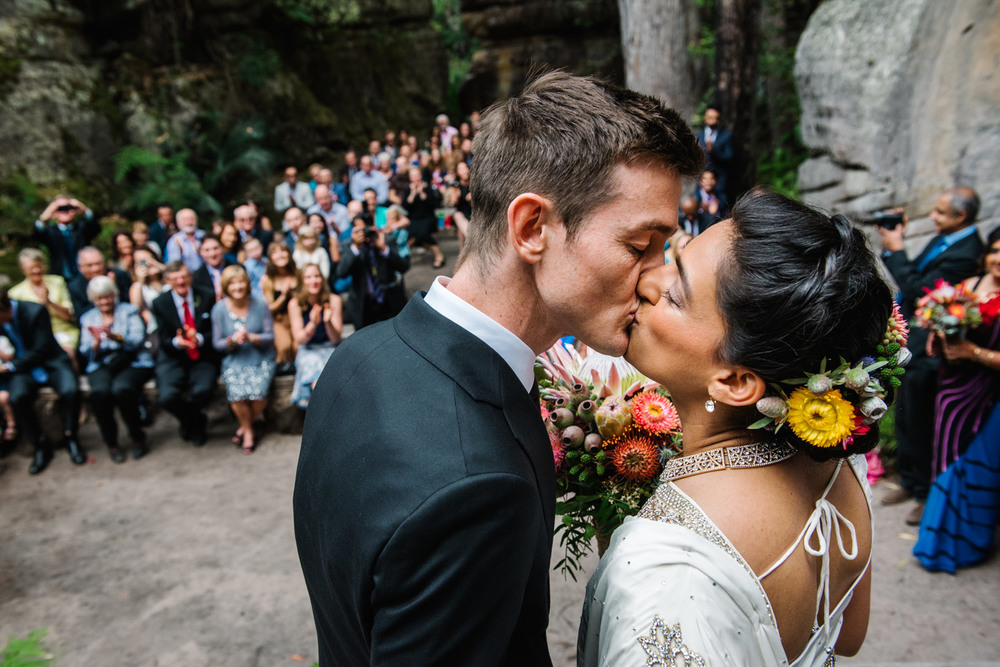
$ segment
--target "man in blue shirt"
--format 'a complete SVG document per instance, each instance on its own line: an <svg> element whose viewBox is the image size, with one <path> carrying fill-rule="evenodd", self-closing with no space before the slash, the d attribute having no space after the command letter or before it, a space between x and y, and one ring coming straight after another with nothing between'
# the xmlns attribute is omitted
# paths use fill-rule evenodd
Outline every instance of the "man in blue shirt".
<svg viewBox="0 0 1000 667"><path fill-rule="evenodd" d="M360 160L360 169L350 180L350 195L353 200L363 200L365 190L369 188L374 189L377 195L377 201L379 205L388 205L388 181L382 174L373 169L373 164L370 156L365 155Z"/></svg>

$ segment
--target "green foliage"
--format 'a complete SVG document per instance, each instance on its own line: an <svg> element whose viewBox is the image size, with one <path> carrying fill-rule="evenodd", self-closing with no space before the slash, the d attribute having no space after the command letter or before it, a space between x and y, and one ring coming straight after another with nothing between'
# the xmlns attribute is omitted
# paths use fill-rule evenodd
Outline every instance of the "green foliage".
<svg viewBox="0 0 1000 667"><path fill-rule="evenodd" d="M797 169L808 156L808 152L799 140L798 125L794 131L785 135L779 144L772 147L759 158L757 168L757 177L758 183L769 187L776 191L791 197L798 197L797 178Z"/></svg>
<svg viewBox="0 0 1000 667"><path fill-rule="evenodd" d="M44 205L43 198L37 187L28 177L24 171L18 169L0 184L0 230L5 235L10 234L29 235L35 219Z"/></svg>
<svg viewBox="0 0 1000 667"><path fill-rule="evenodd" d="M40 667L51 664L55 657L45 649L42 641L47 634L45 630L34 630L28 634L27 638L21 639L10 637L7 644L4 648L0 662L3 667Z"/></svg>
<svg viewBox="0 0 1000 667"><path fill-rule="evenodd" d="M459 92L467 76L473 54L478 47L478 41L471 38L464 28L461 16L460 0L433 0L434 11L431 26L441 35L448 57L448 89L446 105L449 114L454 118L460 118Z"/></svg>
<svg viewBox="0 0 1000 667"><path fill-rule="evenodd" d="M291 19L313 26L332 26L359 20L361 13L361 4L356 0L276 0L276 6L284 12Z"/></svg>
<svg viewBox="0 0 1000 667"><path fill-rule="evenodd" d="M254 87L262 86L280 72L282 68L281 59L277 51L269 47L262 36L241 33L233 36L230 41L231 55L234 62L237 76L243 82Z"/></svg>
<svg viewBox="0 0 1000 667"><path fill-rule="evenodd" d="M115 174L115 184L119 186L120 203L122 210L139 215L162 202L167 202L177 208L190 206L203 213L219 213L222 209L221 205L205 191L200 178L188 165L189 153L179 152L169 156L164 156L150 150L130 145L125 147L114 156Z"/></svg>

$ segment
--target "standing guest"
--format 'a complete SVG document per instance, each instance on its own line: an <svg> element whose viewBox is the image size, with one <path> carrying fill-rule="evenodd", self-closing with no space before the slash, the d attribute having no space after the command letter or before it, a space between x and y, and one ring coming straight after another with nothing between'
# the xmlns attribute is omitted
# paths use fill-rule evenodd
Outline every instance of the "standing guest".
<svg viewBox="0 0 1000 667"><path fill-rule="evenodd" d="M913 317L918 299L940 279L954 284L976 272L983 246L974 223L979 210L979 197L970 187L956 187L941 194L930 216L938 233L913 260L908 257L903 242L908 220L904 213L904 222L893 229L878 227L884 250L884 264L901 290L897 297L903 317L908 321ZM901 486L883 497L882 504L896 504L915 498L916 504L905 518L907 525L919 525L931 480L933 423L939 361L926 353L928 330L913 328L907 346L913 357L902 380L896 414L896 432L898 440L897 468L901 476Z"/></svg>
<svg viewBox="0 0 1000 667"><path fill-rule="evenodd" d="M222 275L222 287L225 297L212 308L213 346L222 356L222 378L226 386L227 399L240 424L233 438L235 444L239 444L244 454L252 454L255 448L254 421L264 413L271 381L275 372L275 358L273 321L266 302L251 293L249 277L242 266L234 265L226 268Z"/></svg>
<svg viewBox="0 0 1000 667"><path fill-rule="evenodd" d="M274 190L274 210L280 214L292 206L305 209L314 203L312 188L306 183L299 181L297 169L292 165L285 169L283 182L276 186Z"/></svg>
<svg viewBox="0 0 1000 667"><path fill-rule="evenodd" d="M319 173L323 168L322 164L317 163L313 163L308 167L308 172L310 176L310 180L309 185L312 190L315 190L315 188L318 183L317 179Z"/></svg>
<svg viewBox="0 0 1000 667"><path fill-rule="evenodd" d="M449 117L445 114L439 114L436 118L436 127L439 131L439 135L442 149L445 153L451 150L451 138L458 135L458 130L450 124Z"/></svg>
<svg viewBox="0 0 1000 667"><path fill-rule="evenodd" d="M396 319L352 334L334 353L317 385L306 417L294 497L296 539L318 631L320 664L550 665L546 636L555 498L555 474L550 443L532 394L534 357L569 333L608 354L621 355L628 346L640 275L663 263L663 244L676 224L682 176L694 176L704 156L682 118L650 97L558 71L530 80L522 94L492 107L478 136L472 186L475 216L465 254L451 281L437 277L427 295L416 294Z"/></svg>
<svg viewBox="0 0 1000 667"><path fill-rule="evenodd" d="M260 207L254 200L248 200L246 204L248 206L252 209L252 216L255 227L268 232L274 232L273 227L270 219L266 215L262 214Z"/></svg>
<svg viewBox="0 0 1000 667"><path fill-rule="evenodd" d="M447 170L440 149L432 147L428 153L429 157L426 164L422 165L422 178L426 181L436 190L443 186Z"/></svg>
<svg viewBox="0 0 1000 667"><path fill-rule="evenodd" d="M181 439L190 440L195 447L203 446L207 440L207 418L202 409L209 404L218 376L218 360L211 343L212 327L210 313L215 302L213 293L193 288L191 270L179 259L166 264L165 277L171 289L153 301L152 310L161 336L155 370L160 404L178 419Z"/></svg>
<svg viewBox="0 0 1000 667"><path fill-rule="evenodd" d="M240 257L242 249L242 245L239 233L233 223L227 222L222 225L219 235L219 240L222 247L223 256L228 265L233 264L240 263Z"/></svg>
<svg viewBox="0 0 1000 667"><path fill-rule="evenodd" d="M222 270L231 264L225 258L219 237L212 235L206 235L202 240L200 252L203 262L202 266L193 274L193 286L207 292L211 291L214 295L214 301L218 301L223 297L222 282Z"/></svg>
<svg viewBox="0 0 1000 667"><path fill-rule="evenodd" d="M327 251L320 246L318 236L311 227L307 226L302 228L293 253L293 259L296 266L304 266L311 264L318 265L325 280L330 278L331 258Z"/></svg>
<svg viewBox="0 0 1000 667"><path fill-rule="evenodd" d="M267 260L263 256L263 247L259 240L253 238L249 239L244 247L245 258L243 264L248 274L252 292L257 295L263 298L263 294L261 284L261 280L266 273Z"/></svg>
<svg viewBox="0 0 1000 667"><path fill-rule="evenodd" d="M376 139L372 139L369 143L368 152L368 157L370 157L373 165L378 165L378 156L382 151L380 142Z"/></svg>
<svg viewBox="0 0 1000 667"><path fill-rule="evenodd" d="M398 147L396 143L396 133L391 130L387 130L384 136L383 145L383 152L388 152L393 161L398 154Z"/></svg>
<svg viewBox="0 0 1000 667"><path fill-rule="evenodd" d="M298 237L299 231L306 219L305 215L302 210L296 207L293 207L286 210L284 215L283 224L284 237L283 240L290 249L294 251Z"/></svg>
<svg viewBox="0 0 1000 667"><path fill-rule="evenodd" d="M325 168L320 171L320 179L319 184L326 185L334 196L334 201L339 202L343 205L350 200L347 186L338 181L334 181L333 175L331 170Z"/></svg>
<svg viewBox="0 0 1000 667"><path fill-rule="evenodd" d="M339 245L336 238L331 246L330 239L327 233L327 226L323 216L317 213L308 215L307 224L316 232L320 245L333 257L334 251L339 259Z"/></svg>
<svg viewBox="0 0 1000 667"><path fill-rule="evenodd" d="M174 209L168 204L161 204L157 207L156 214L156 218L150 226L150 239L159 249L161 259L163 258L168 241L177 231Z"/></svg>
<svg viewBox="0 0 1000 667"><path fill-rule="evenodd" d="M470 122L473 138L478 133L480 125L481 113L477 110L473 110L470 114Z"/></svg>
<svg viewBox="0 0 1000 667"><path fill-rule="evenodd" d="M939 332L932 341L932 353L942 355L949 363L941 365L935 402L932 469L932 479L941 473L964 452L989 416L1000 395L1000 316L992 324L970 329L964 337L947 337ZM983 272L967 279L962 283L965 288L975 293L981 303L995 297L1000 298L1000 227L989 234L981 264Z"/></svg>
<svg viewBox="0 0 1000 667"><path fill-rule="evenodd" d="M264 298L272 315L274 331L274 341L279 374L287 374L296 357L296 349L288 316L289 304L294 298L300 278L290 251L284 243L274 243L267 249L267 265L265 274L261 279L261 287Z"/></svg>
<svg viewBox="0 0 1000 667"><path fill-rule="evenodd" d="M135 243L131 235L128 231L121 230L114 233L111 244L111 258L113 267L129 273L133 273L133 267Z"/></svg>
<svg viewBox="0 0 1000 667"><path fill-rule="evenodd" d="M149 227L145 222L137 221L132 224L131 231L132 239L136 248L143 246L147 248L156 254L158 259L162 259L162 247L151 239Z"/></svg>
<svg viewBox="0 0 1000 667"><path fill-rule="evenodd" d="M733 164L734 151L733 146L732 133L722 128L720 124L720 111L716 106L711 105L706 108L704 116L705 127L697 135L698 141L704 150L708 163L708 167L717 176L717 188L719 193L723 198L732 193L728 191L728 176Z"/></svg>
<svg viewBox="0 0 1000 667"><path fill-rule="evenodd" d="M316 203L306 211L307 215L318 214L324 218L330 239L339 238L345 231L350 229L351 223L346 206L339 203L328 187L321 185L316 188Z"/></svg>
<svg viewBox="0 0 1000 667"><path fill-rule="evenodd" d="M113 413L116 406L128 431L131 452L134 459L142 458L148 451L139 406L144 384L153 374L153 357L144 345L146 338L146 325L138 309L133 304L118 302L118 291L114 282L106 276L97 276L88 283L87 293L95 307L87 311L81 319L82 334L80 342L80 354L86 361L85 371L90 385L89 402L112 461L123 464L125 455L118 442L118 426Z"/></svg>
<svg viewBox="0 0 1000 667"><path fill-rule="evenodd" d="M432 267L438 269L444 266L445 258L433 235L437 227L437 217L435 213L441 202L441 196L438 190L430 186L423 178L420 170L412 167L409 172L411 182L403 200L411 223L410 233L411 237L411 245L422 246L427 248L432 252L434 259Z"/></svg>
<svg viewBox="0 0 1000 667"><path fill-rule="evenodd" d="M157 327L156 320L152 315L151 308L153 301L171 288L164 281L164 266L148 248L140 246L135 251L135 280L128 291L129 302L136 307L146 326L146 346L154 356L158 347Z"/></svg>
<svg viewBox="0 0 1000 667"><path fill-rule="evenodd" d="M473 141L470 139L464 139L461 145L461 149L465 158L465 162L471 167L473 159Z"/></svg>
<svg viewBox="0 0 1000 667"><path fill-rule="evenodd" d="M402 192L408 186L409 180L408 174L410 163L409 159L404 155L400 155L395 162L395 171L393 175L389 180L389 199L392 204L402 204Z"/></svg>
<svg viewBox="0 0 1000 667"><path fill-rule="evenodd" d="M383 204L388 201L388 181L382 174L374 170L372 158L366 155L360 159L360 170L351 178L350 187L350 195L353 200L362 200L365 189L371 188L376 191L378 203Z"/></svg>
<svg viewBox="0 0 1000 667"><path fill-rule="evenodd" d="M460 125L458 129L458 135L463 142L468 139L468 140L472 140L472 132L470 123L464 120Z"/></svg>
<svg viewBox="0 0 1000 667"><path fill-rule="evenodd" d="M365 190L362 202L362 213L376 226L381 229L385 226L385 214L388 207L379 205L376 199L377 195L373 189L370 188Z"/></svg>
<svg viewBox="0 0 1000 667"><path fill-rule="evenodd" d="M7 375L0 372L0 416L2 416L4 426L2 437L2 442L5 448L15 443L18 437L16 418L10 400L9 384ZM15 348L8 337L0 333L0 364L5 364L14 360Z"/></svg>
<svg viewBox="0 0 1000 667"><path fill-rule="evenodd" d="M258 238L264 247L268 247L273 240L273 233L257 224L257 213L255 208L250 204L245 204L234 209L234 223L240 235L240 239L241 243L245 243L249 237Z"/></svg>
<svg viewBox="0 0 1000 667"><path fill-rule="evenodd" d="M293 336L298 349L295 361L296 373L291 402L302 409L308 407L312 390L326 363L336 346L340 342L343 322L341 301L338 295L332 293L318 266L311 264L303 267L301 284L294 299L289 302L288 311Z"/></svg>
<svg viewBox="0 0 1000 667"><path fill-rule="evenodd" d="M448 192L449 204L455 209L452 215L457 231L460 252L464 247L472 211L470 185L470 170L468 164L461 162L456 165L456 179L452 182Z"/></svg>
<svg viewBox="0 0 1000 667"><path fill-rule="evenodd" d="M5 377L16 420L22 433L35 449L29 472L33 475L42 472L53 458L51 446L44 438L37 420L34 405L39 386L45 384L50 385L59 397L60 413L63 429L63 442L74 465L82 465L87 462L86 452L77 439L79 419L80 397L77 379L70 359L53 336L50 317L46 308L38 304L18 301L10 298L6 287L0 287L0 328L15 348L13 358L0 366L0 376Z"/></svg>
<svg viewBox="0 0 1000 667"><path fill-rule="evenodd" d="M100 231L100 225L89 208L76 199L59 195L49 203L35 224L32 238L47 247L49 251L51 270L68 281L79 273L74 260L80 249L90 244Z"/></svg>
<svg viewBox="0 0 1000 667"><path fill-rule="evenodd" d="M183 261L192 273L201 267L202 261L199 252L201 238L204 236L204 231L199 229L197 214L191 209L182 209L176 213L176 221L179 231L167 241L164 259L168 263L179 260Z"/></svg>
<svg viewBox="0 0 1000 667"><path fill-rule="evenodd" d="M86 295L86 288L92 278L101 275L106 275L114 280L121 294L129 293L132 280L131 276L126 272L116 268L109 268L106 264L104 256L96 247L88 246L80 250L77 257L78 274L67 283L68 288L72 302L74 314L78 321L81 315L93 306Z"/></svg>
<svg viewBox="0 0 1000 667"><path fill-rule="evenodd" d="M349 150L345 153L344 164L341 168L339 174L339 180L342 185L349 190L350 182L359 169L357 155L354 150ZM346 201L343 202L346 206Z"/></svg>
<svg viewBox="0 0 1000 667"><path fill-rule="evenodd" d="M75 367L75 356L80 337L80 330L74 311L72 299L65 280L60 276L46 273L47 268L43 252L33 248L25 248L18 255L20 269L25 276L25 280L11 287L9 291L10 298L23 302L37 303L46 308L50 316L52 332L60 346L67 354Z"/></svg>
<svg viewBox="0 0 1000 667"><path fill-rule="evenodd" d="M388 181L394 176L393 163L391 155L387 152L383 152L378 155L376 163L378 172Z"/></svg>
<svg viewBox="0 0 1000 667"><path fill-rule="evenodd" d="M698 212L706 213L717 219L721 219L728 214L728 205L724 194L717 189L717 181L715 173L711 170L706 169L701 174L698 185L695 190L695 196L698 202Z"/></svg>
<svg viewBox="0 0 1000 667"><path fill-rule="evenodd" d="M409 259L401 257L395 245L388 242L385 231L371 225L362 214L356 218L350 241L342 251L336 274L338 279L351 278L350 295L347 306L349 317L357 330L390 318L400 311L405 304L405 293L401 288L399 276L409 268Z"/></svg>

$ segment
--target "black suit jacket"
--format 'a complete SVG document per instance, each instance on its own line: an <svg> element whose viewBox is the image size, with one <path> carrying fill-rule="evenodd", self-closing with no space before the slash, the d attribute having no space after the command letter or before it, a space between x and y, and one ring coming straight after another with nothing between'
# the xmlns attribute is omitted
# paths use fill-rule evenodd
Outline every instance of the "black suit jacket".
<svg viewBox="0 0 1000 667"><path fill-rule="evenodd" d="M707 168L711 169L716 175L716 190L724 195L728 193L727 187L728 175L733 163L734 151L731 131L719 128L711 151L706 150L706 156L708 163ZM705 127L697 133L697 140L704 150L706 146L705 135Z"/></svg>
<svg viewBox="0 0 1000 667"><path fill-rule="evenodd" d="M550 665L545 633L548 615L548 578L554 517L555 477L551 449L537 405L507 364L491 348L429 307L418 293L397 317L356 332L336 349L314 390L306 418L293 502L297 547L316 619L320 665Z"/></svg>
<svg viewBox="0 0 1000 667"><path fill-rule="evenodd" d="M900 305L901 314L908 320L912 318L915 311L917 300L925 294L923 287L933 288L935 282L940 278L954 285L976 273L984 247L977 231L951 246L936 257L922 270L918 269L919 263L941 237L940 233L932 239L915 259L910 260L905 251L895 252L884 258L884 263L897 284L903 296ZM926 356L925 346L928 334L927 330L912 326L907 346L915 358Z"/></svg>
<svg viewBox="0 0 1000 667"><path fill-rule="evenodd" d="M12 322L20 338L24 349L12 361L12 373L30 373L33 368L58 366L68 368L72 374L69 357L55 339L52 332L50 315L45 307L31 302L17 301L17 312ZM0 325L0 335L4 335L3 327Z"/></svg>
<svg viewBox="0 0 1000 667"><path fill-rule="evenodd" d="M202 291L212 293L214 299L215 289L212 278L206 265L203 263L199 269L193 272L192 279L192 286L198 288ZM223 261L223 269L235 263L225 258Z"/></svg>
<svg viewBox="0 0 1000 667"><path fill-rule="evenodd" d="M33 240L45 245L48 249L50 257L49 266L50 273L66 277L71 277L79 274L76 256L80 249L90 244L100 231L100 224L90 212L75 221L69 236L69 249L63 234L55 223L46 224L41 230L36 226L33 232Z"/></svg>
<svg viewBox="0 0 1000 667"><path fill-rule="evenodd" d="M160 334L160 342L157 354L157 364L179 364L186 365L191 363L187 351L176 348L171 342L178 329L182 329L182 323L173 300L173 290L169 290L156 298L151 305L150 309L156 320ZM206 291L192 285L191 289L194 293L195 311L192 315L195 321L196 330L203 336L203 344L199 347L200 353L199 361L218 362L218 356L212 344L212 331L211 310L215 304L214 291Z"/></svg>

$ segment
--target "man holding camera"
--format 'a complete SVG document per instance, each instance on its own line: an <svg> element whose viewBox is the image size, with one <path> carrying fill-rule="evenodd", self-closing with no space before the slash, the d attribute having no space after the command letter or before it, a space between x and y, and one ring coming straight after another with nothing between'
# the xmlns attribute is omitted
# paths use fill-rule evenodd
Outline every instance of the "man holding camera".
<svg viewBox="0 0 1000 667"><path fill-rule="evenodd" d="M955 284L976 273L983 246L974 224L979 208L979 199L973 188L957 187L942 193L930 215L937 233L919 254L911 261L904 249L903 240L907 226L907 218L901 211L876 219L884 250L884 263L901 290L897 298L902 315L908 321L913 317L917 300L940 279ZM934 410L939 360L928 356L926 350L928 331L915 327L910 333L908 345L912 358L903 377L897 406L896 427L898 442L898 466L901 476L901 487L885 496L881 502L887 505L900 503L913 498L918 502L905 519L908 525L919 525L931 479L932 442Z"/></svg>
<svg viewBox="0 0 1000 667"><path fill-rule="evenodd" d="M345 242L337 268L336 278L352 277L350 292L345 309L356 329L389 319L397 314L405 304L405 292L397 276L409 269L409 259L401 256L394 243L389 242L384 231L377 228L373 217L367 213L361 213L354 218L349 242Z"/></svg>
<svg viewBox="0 0 1000 667"><path fill-rule="evenodd" d="M100 233L100 225L89 208L76 199L64 196L57 196L47 207L35 223L33 238L48 248L50 257L50 270L53 274L60 275L68 281L78 274L76 259L78 251L88 245Z"/></svg>

